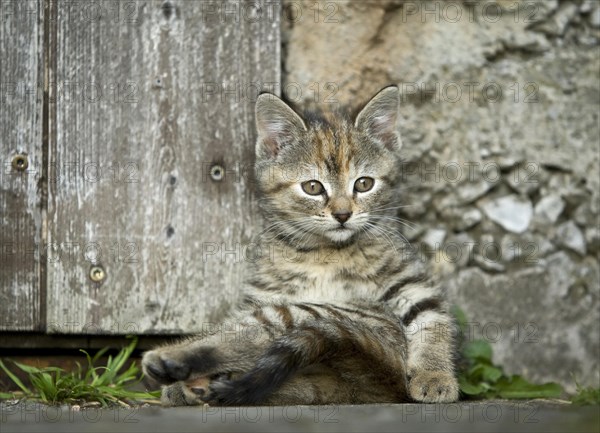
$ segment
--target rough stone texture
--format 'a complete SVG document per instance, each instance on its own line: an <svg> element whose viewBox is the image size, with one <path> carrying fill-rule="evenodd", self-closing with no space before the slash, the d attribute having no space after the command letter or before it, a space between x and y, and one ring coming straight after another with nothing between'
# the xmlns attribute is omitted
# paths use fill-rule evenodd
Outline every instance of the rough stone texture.
<svg viewBox="0 0 600 433"><path fill-rule="evenodd" d="M437 274L449 286L451 297L474 322L498 324L503 334L495 343L496 360L514 373L521 373L540 381L557 380L573 392L575 379L584 384L599 386L600 296L598 236L600 201L600 156L598 152L600 88L599 79L600 3L595 1L511 1L453 2L388 0L344 2L322 1L317 9L314 1L286 0L286 11L302 9L302 17L285 15L282 23L284 94L301 109L313 105L361 104L384 85L398 84L402 92L402 130L405 171L404 209L400 216L420 225L404 235L430 259ZM484 206L503 197L510 203L527 203L536 210L520 234L494 222ZM441 254L433 254L423 241L429 241L433 229L447 232ZM469 257L451 260L448 245L462 244L472 238L474 245L460 247Z"/></svg>

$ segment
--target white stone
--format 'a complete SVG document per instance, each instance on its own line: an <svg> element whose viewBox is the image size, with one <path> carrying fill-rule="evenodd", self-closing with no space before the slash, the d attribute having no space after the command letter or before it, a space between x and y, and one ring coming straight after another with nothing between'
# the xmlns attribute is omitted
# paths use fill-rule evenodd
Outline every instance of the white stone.
<svg viewBox="0 0 600 433"><path fill-rule="evenodd" d="M562 301L568 295L569 287L574 283L574 274L576 266L566 253L563 251L559 251L549 256L546 260L546 269L550 276L549 281L548 291L552 298Z"/></svg>
<svg viewBox="0 0 600 433"><path fill-rule="evenodd" d="M591 210L589 202L585 202L579 205L573 214L573 218L576 223L582 226L588 226L596 224L596 216Z"/></svg>
<svg viewBox="0 0 600 433"><path fill-rule="evenodd" d="M441 248L443 243L446 236L446 230L442 229L437 229L431 228L433 229L428 229L421 241L426 244L430 248L433 250L436 249L436 250Z"/></svg>
<svg viewBox="0 0 600 433"><path fill-rule="evenodd" d="M498 224L508 231L516 233L523 233L529 226L533 213L533 206L529 200L513 195L509 195L489 201L482 202L481 207L484 212L490 219Z"/></svg>
<svg viewBox="0 0 600 433"><path fill-rule="evenodd" d="M461 225L464 229L468 229L476 225L480 222L482 218L482 212L478 209L474 208L464 212L461 219L462 225Z"/></svg>
<svg viewBox="0 0 600 433"><path fill-rule="evenodd" d="M537 265L542 259L542 258L555 250L555 246L544 236L528 232L521 235L507 234L503 236L500 243L503 261L508 263L511 262L518 262L528 266Z"/></svg>
<svg viewBox="0 0 600 433"><path fill-rule="evenodd" d="M572 3L563 3L562 7L549 19L540 25L537 30L541 31L546 34L554 36L563 36L570 22L576 17L578 10L578 6Z"/></svg>
<svg viewBox="0 0 600 433"><path fill-rule="evenodd" d="M476 183L467 183L459 187L458 192L458 197L461 203L465 204L470 203L476 200L488 192L493 186L493 184L483 181Z"/></svg>
<svg viewBox="0 0 600 433"><path fill-rule="evenodd" d="M466 266L469 263L473 256L473 252L476 242L472 237L465 233L459 233L448 238L444 245L442 259L446 260L457 266L462 267Z"/></svg>
<svg viewBox="0 0 600 433"><path fill-rule="evenodd" d="M587 227L585 234L585 238L587 245L588 249L592 252L596 252L600 251L600 229L596 227Z"/></svg>
<svg viewBox="0 0 600 433"><path fill-rule="evenodd" d="M522 157L514 155L504 155L497 158L496 162L500 168L505 170L513 168L515 165L522 162Z"/></svg>
<svg viewBox="0 0 600 433"><path fill-rule="evenodd" d="M553 12L557 10L559 6L558 0L546 0L539 2L535 3L535 12L532 18L535 22L536 19L544 19L550 16Z"/></svg>
<svg viewBox="0 0 600 433"><path fill-rule="evenodd" d="M576 224L572 221L568 221L558 226L555 232L555 240L558 244L574 251L583 256L586 254L586 242L583 234Z"/></svg>
<svg viewBox="0 0 600 433"><path fill-rule="evenodd" d="M590 18L590 24L595 27L598 28L600 27L600 6L596 6L596 7L591 14L589 20Z"/></svg>
<svg viewBox="0 0 600 433"><path fill-rule="evenodd" d="M539 217L543 220L548 222L555 223L562 212L564 210L565 204L561 197L555 194L552 194L542 198L535 206L535 215Z"/></svg>
<svg viewBox="0 0 600 433"><path fill-rule="evenodd" d="M592 9L592 0L584 0L579 9L580 11L580 13L584 14L589 13Z"/></svg>
<svg viewBox="0 0 600 433"><path fill-rule="evenodd" d="M502 237L500 245L501 251L502 260L505 262L510 262L515 261L520 258L522 253L520 244L519 243L519 237L512 234L507 234Z"/></svg>
<svg viewBox="0 0 600 433"><path fill-rule="evenodd" d="M505 176L505 180L512 189L518 193L529 195L539 189L540 185L539 172L533 168L517 166Z"/></svg>
<svg viewBox="0 0 600 433"><path fill-rule="evenodd" d="M506 268L503 264L495 260L479 255L474 255L474 263L482 269L489 272L504 272Z"/></svg>

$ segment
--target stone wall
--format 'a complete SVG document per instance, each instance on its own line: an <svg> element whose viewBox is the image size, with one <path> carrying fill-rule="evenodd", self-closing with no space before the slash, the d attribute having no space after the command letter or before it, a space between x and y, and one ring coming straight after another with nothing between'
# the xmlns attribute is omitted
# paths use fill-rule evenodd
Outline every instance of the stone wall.
<svg viewBox="0 0 600 433"><path fill-rule="evenodd" d="M282 29L284 96L302 108L314 104L360 104L390 82L398 84L402 92L402 126L405 184L402 217L412 223L403 234L429 261L448 288L451 299L467 313L474 338L482 336L495 344L495 359L509 371L539 381L558 380L571 392L576 382L599 386L600 290L598 261L600 250L599 208L600 4L596 1L391 1L321 1L318 10L314 1L285 0Z"/></svg>

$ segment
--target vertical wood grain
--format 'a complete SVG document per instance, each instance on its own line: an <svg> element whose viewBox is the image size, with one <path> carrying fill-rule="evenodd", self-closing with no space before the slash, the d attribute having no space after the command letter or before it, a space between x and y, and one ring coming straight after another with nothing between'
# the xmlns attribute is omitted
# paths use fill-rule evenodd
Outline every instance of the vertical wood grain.
<svg viewBox="0 0 600 433"><path fill-rule="evenodd" d="M258 2L172 1L97 2L94 11L79 4L57 2L55 86L55 115L49 160L50 169L48 227L50 244L57 249L48 264L48 332L91 333L184 333L199 331L205 322L214 321L236 300L243 278L245 248L258 226L250 177L254 143L253 105L257 92L279 82L279 11L270 3L255 9ZM225 178L215 182L209 175L213 163L225 167ZM90 268L101 265L107 278L100 282L90 280ZM234 253L221 256L226 248Z"/></svg>
<svg viewBox="0 0 600 433"><path fill-rule="evenodd" d="M42 236L42 214L43 190L41 183L43 160L42 145L43 117L44 59L44 12L42 0L36 1L27 0L18 2L0 2L0 158L0 272L0 330L39 330L43 328L43 315L40 286L41 252L44 247ZM21 163L24 170L15 169L11 163L16 155L22 155Z"/></svg>

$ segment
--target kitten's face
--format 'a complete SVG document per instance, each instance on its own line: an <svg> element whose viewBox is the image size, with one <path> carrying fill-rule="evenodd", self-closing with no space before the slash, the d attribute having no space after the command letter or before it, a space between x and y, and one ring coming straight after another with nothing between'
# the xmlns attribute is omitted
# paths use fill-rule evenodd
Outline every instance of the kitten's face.
<svg viewBox="0 0 600 433"><path fill-rule="evenodd" d="M257 147L257 179L264 195L263 206L266 216L272 224L267 230L300 247L318 246L324 243L347 244L361 236L377 236L386 224L385 219L393 199L395 182L398 175L398 153L400 142L396 130L398 90L394 87L383 89L359 114L355 122L329 115L322 119L306 123L281 101L270 95L257 102L257 121L259 136Z"/></svg>

